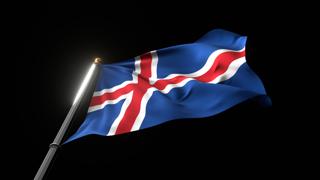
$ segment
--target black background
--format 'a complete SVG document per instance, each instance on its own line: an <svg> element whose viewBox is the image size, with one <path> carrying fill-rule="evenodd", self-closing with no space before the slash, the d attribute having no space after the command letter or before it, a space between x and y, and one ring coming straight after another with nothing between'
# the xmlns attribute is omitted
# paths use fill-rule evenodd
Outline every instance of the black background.
<svg viewBox="0 0 320 180"><path fill-rule="evenodd" d="M48 149L48 145L52 142L70 107L78 88L94 57L100 56L106 64L127 59L151 50L195 41L207 32L215 28L222 28L248 37L246 50L247 62L263 81L266 89L274 104L274 84L273 77L275 72L274 63L278 62L274 57L277 52L269 53L271 45L276 46L275 41L281 43L278 38L283 33L275 24L283 21L285 17L279 15L282 9L267 3L219 2L221 1L203 2L149 2L143 3L111 2L97 3L68 3L24 4L17 6L14 18L10 21L15 42L15 52L12 57L17 58L14 77L19 83L15 87L15 93L20 94L23 86L23 100L20 95L15 97L19 105L15 104L19 111L15 112L23 134L18 141L26 146L22 152L23 161L18 161L21 168L18 175L26 179L32 179L37 171ZM274 107L263 107L255 100L250 100L213 117L168 122L153 128L113 137L88 136L61 147L46 177L48 179L104 179L128 177L154 179L154 177L165 178L171 177L186 178L192 175L202 179L206 176L212 178L222 172L227 175L243 175L253 177L257 174L272 177L282 170L283 162L278 134L278 121L274 116ZM82 104L67 135L71 135L84 120L91 91Z"/></svg>

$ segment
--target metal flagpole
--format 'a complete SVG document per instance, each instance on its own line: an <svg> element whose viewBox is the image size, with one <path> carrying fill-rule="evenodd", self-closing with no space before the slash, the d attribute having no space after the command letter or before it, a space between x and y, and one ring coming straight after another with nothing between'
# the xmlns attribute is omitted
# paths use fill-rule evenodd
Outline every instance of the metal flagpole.
<svg viewBox="0 0 320 180"><path fill-rule="evenodd" d="M49 145L49 149L39 169L38 170L34 180L42 180L54 156L61 143L62 139L63 138L76 111L87 88L87 86L91 79L97 66L99 67L101 60L100 58L96 58L94 62L91 66L81 85L79 90L78 91L72 106L69 111L62 125L53 142Z"/></svg>

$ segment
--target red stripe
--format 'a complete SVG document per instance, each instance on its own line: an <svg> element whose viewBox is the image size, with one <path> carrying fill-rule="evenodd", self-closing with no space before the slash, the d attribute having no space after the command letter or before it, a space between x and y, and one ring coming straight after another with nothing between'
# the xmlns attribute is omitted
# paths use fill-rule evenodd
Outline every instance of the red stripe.
<svg viewBox="0 0 320 180"><path fill-rule="evenodd" d="M158 80L156 82L153 86L160 90L166 89L165 88L166 86L170 84L176 84L182 81L188 77L185 76L177 76L175 77L170 79Z"/></svg>
<svg viewBox="0 0 320 180"><path fill-rule="evenodd" d="M108 100L112 100L116 99L122 95L126 94L133 90L136 85L137 84L129 84L113 92L107 93L102 94L104 95L98 96L94 96L91 101L90 106L93 106L102 104L106 101Z"/></svg>
<svg viewBox="0 0 320 180"><path fill-rule="evenodd" d="M152 57L151 53L147 53L140 56L141 59L140 64L141 73L139 74L144 78L150 78L151 76L151 69Z"/></svg>
<svg viewBox="0 0 320 180"><path fill-rule="evenodd" d="M137 84L128 84L128 85L113 92L109 93L104 93L103 95L99 96L94 96L91 101L90 106L93 106L102 104L106 101L108 100L112 100L116 99L121 96L121 95L126 94L133 90L135 85ZM151 69L152 57L151 53L147 53L143 55L141 55L141 59L140 66L141 72L139 76L143 76L142 79L145 79L151 77Z"/></svg>
<svg viewBox="0 0 320 180"><path fill-rule="evenodd" d="M141 56L141 61L140 65L141 69L141 74L138 75L138 83L136 87L134 88L133 92L133 96L131 102L128 107L116 130L115 134L120 134L128 132L130 132L138 115L139 114L142 100L143 97L149 88L151 87L147 78L151 77L151 69L152 57L150 53L148 53Z"/></svg>
<svg viewBox="0 0 320 180"><path fill-rule="evenodd" d="M242 52L225 52L218 55L214 62L214 63L210 69L204 74L198 77L195 77L196 80L203 82L209 82L213 80L220 75L224 73L225 73L229 66L233 61L237 59L245 56L245 51L240 51ZM177 84L187 78L188 77L182 76L176 76L176 77L169 79L158 80L153 86L160 90L161 90L165 89L167 85L172 84Z"/></svg>
<svg viewBox="0 0 320 180"><path fill-rule="evenodd" d="M220 54L216 59L212 67L206 73L201 76L194 78L197 80L203 82L209 82L213 80L220 75L226 72L230 64L235 60L245 56L245 51L240 51L242 52L225 52Z"/></svg>
<svg viewBox="0 0 320 180"><path fill-rule="evenodd" d="M143 86L142 86L138 84L139 88L134 89L133 94L133 96L131 102L128 107L116 130L115 134L121 134L125 133L130 132L137 117L140 111L141 104L143 95L145 94L148 88L149 87Z"/></svg>

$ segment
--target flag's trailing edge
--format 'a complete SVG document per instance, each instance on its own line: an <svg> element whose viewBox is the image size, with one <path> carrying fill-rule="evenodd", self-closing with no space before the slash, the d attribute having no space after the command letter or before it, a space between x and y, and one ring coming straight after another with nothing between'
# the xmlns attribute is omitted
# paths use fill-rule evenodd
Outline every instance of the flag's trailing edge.
<svg viewBox="0 0 320 180"><path fill-rule="evenodd" d="M96 89L92 98L86 119L76 133L67 140L68 142L86 135L93 134L108 136L126 133L154 126L173 119L196 118L211 116L230 108L235 105L250 98L258 96L265 96L266 93L262 83L256 74L248 67L245 57L245 49L246 37L242 36L226 31L218 29L211 31L194 43L175 46L149 52L135 58L118 63L103 65L97 82Z"/></svg>

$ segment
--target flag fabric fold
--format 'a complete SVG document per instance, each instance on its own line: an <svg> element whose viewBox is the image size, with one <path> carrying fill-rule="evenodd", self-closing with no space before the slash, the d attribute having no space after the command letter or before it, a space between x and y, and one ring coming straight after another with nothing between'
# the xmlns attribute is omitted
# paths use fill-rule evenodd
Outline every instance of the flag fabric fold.
<svg viewBox="0 0 320 180"><path fill-rule="evenodd" d="M69 138L66 142L91 134L109 136L126 133L154 126L174 119L197 118L211 116L226 110L250 98L258 96L266 96L265 90L261 81L258 77L249 67L246 62L245 55L245 51L246 37L235 34L221 29L217 29L208 33L194 43L179 45L152 51L128 60L112 64L103 64L98 78L96 88L89 106L87 117L76 133Z"/></svg>

